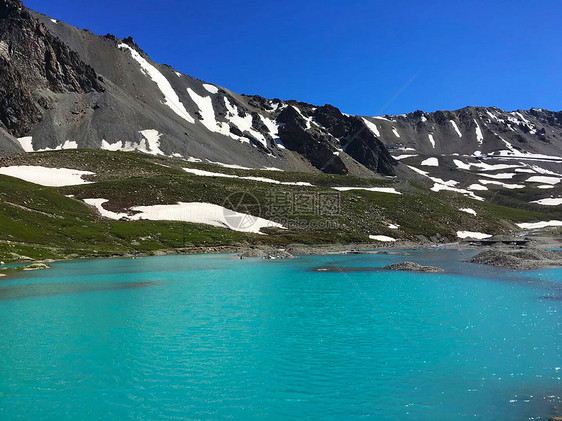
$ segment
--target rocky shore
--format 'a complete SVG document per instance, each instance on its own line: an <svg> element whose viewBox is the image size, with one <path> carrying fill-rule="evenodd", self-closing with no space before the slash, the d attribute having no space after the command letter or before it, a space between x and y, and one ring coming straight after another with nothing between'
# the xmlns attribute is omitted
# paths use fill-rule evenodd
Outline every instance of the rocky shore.
<svg viewBox="0 0 562 421"><path fill-rule="evenodd" d="M549 267L553 267L562 266L562 251L553 251L542 249L530 248L528 249L493 249L485 250L468 260L466 262L483 264L515 270L528 270L539 269Z"/></svg>
<svg viewBox="0 0 562 421"><path fill-rule="evenodd" d="M242 259L254 258L270 260L287 259L291 259L295 257L284 249L272 249L252 248L242 252L239 256L241 260Z"/></svg>

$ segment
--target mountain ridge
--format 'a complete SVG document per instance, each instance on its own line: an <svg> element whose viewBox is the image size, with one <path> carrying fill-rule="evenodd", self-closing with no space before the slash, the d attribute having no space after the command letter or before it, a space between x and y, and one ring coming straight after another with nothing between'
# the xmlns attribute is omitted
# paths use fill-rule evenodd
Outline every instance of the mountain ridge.
<svg viewBox="0 0 562 421"><path fill-rule="evenodd" d="M335 172L341 174L399 176L413 177L411 170L394 158L395 151L412 149L423 154L457 154L475 156L505 151L562 156L562 113L537 109L507 112L491 107L465 107L455 111L415 112L394 116L352 116L341 112L332 105L317 106L293 100L268 99L257 95L239 95L229 90L177 72L172 66L156 63L129 37L122 40L110 34L99 36L30 10L23 9L41 30L39 38L56 39L79 59L83 69L98 86L87 92L44 90L40 84L28 83L27 96L22 127L15 129L5 126L0 131L0 152L35 151L75 148L86 148L135 151L253 167L277 167L284 170ZM1 0L0 4L13 8L23 7L19 0ZM12 33L4 31L1 38L17 44ZM33 115L37 109L42 116Z"/></svg>

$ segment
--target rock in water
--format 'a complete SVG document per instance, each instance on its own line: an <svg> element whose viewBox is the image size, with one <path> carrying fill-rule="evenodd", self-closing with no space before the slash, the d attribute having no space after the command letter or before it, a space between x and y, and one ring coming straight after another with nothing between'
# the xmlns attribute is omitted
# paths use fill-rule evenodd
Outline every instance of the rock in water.
<svg viewBox="0 0 562 421"><path fill-rule="evenodd" d="M24 271L31 271L48 269L51 267L43 263L33 263L23 268Z"/></svg>
<svg viewBox="0 0 562 421"><path fill-rule="evenodd" d="M549 267L562 266L562 251L553 251L537 249L520 249L518 250L486 250L466 261L472 263L476 263L490 265L515 270L528 270Z"/></svg>
<svg viewBox="0 0 562 421"><path fill-rule="evenodd" d="M403 271L421 272L432 273L440 273L445 271L441 268L429 266L423 266L413 262L401 262L393 264L382 267L384 270Z"/></svg>

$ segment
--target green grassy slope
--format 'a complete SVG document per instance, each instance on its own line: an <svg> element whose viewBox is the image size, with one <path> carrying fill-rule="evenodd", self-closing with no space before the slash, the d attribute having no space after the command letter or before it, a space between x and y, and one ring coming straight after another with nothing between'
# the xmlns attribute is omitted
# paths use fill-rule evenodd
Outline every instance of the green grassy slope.
<svg viewBox="0 0 562 421"><path fill-rule="evenodd" d="M555 217L557 210L525 205L526 209L512 207L508 195L498 195L505 206L487 202L478 202L450 192L435 193L415 183L382 179L361 179L336 175L291 173L272 171L229 169L214 165L189 163L183 160L130 153L82 150L27 154L3 158L1 165L39 165L93 171L95 175L89 177L93 184L57 188L45 187L0 175L0 260L7 262L26 256L36 259L99 256L130 253L143 253L197 246L232 246L259 243L282 245L293 243L327 243L366 242L369 234L387 235L399 239L419 240L420 236L440 241L455 240L457 229L493 233L506 233L517 229L512 222L551 219ZM246 234L210 226L176 222L126 221L112 221L100 217L94 209L81 201L87 198L102 198L110 200L103 207L116 212L123 212L134 206L191 202L207 202L223 206L228 195L239 192L250 193L261 205L259 216L289 225L289 230L267 229L268 235ZM273 209L281 197L311 196L315 201L324 195L338 195L332 186L362 186L393 187L404 194L400 195L357 190L339 193L340 210L329 215L322 214L317 210L309 212ZM239 179L197 176L185 173L184 166L240 176L266 177L282 181L313 183L313 187L290 186ZM476 210L477 217L458 210L467 207ZM388 224L400 225L399 229L389 229Z"/></svg>

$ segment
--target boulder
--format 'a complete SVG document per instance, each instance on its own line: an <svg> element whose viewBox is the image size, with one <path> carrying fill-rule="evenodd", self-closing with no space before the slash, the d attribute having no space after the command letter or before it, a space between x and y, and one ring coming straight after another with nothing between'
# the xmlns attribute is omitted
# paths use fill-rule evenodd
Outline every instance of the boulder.
<svg viewBox="0 0 562 421"><path fill-rule="evenodd" d="M389 265L383 267L384 270L401 271L423 272L430 273L440 273L445 271L441 268L430 266L423 266L419 264L412 262L407 261L405 262L401 262Z"/></svg>

